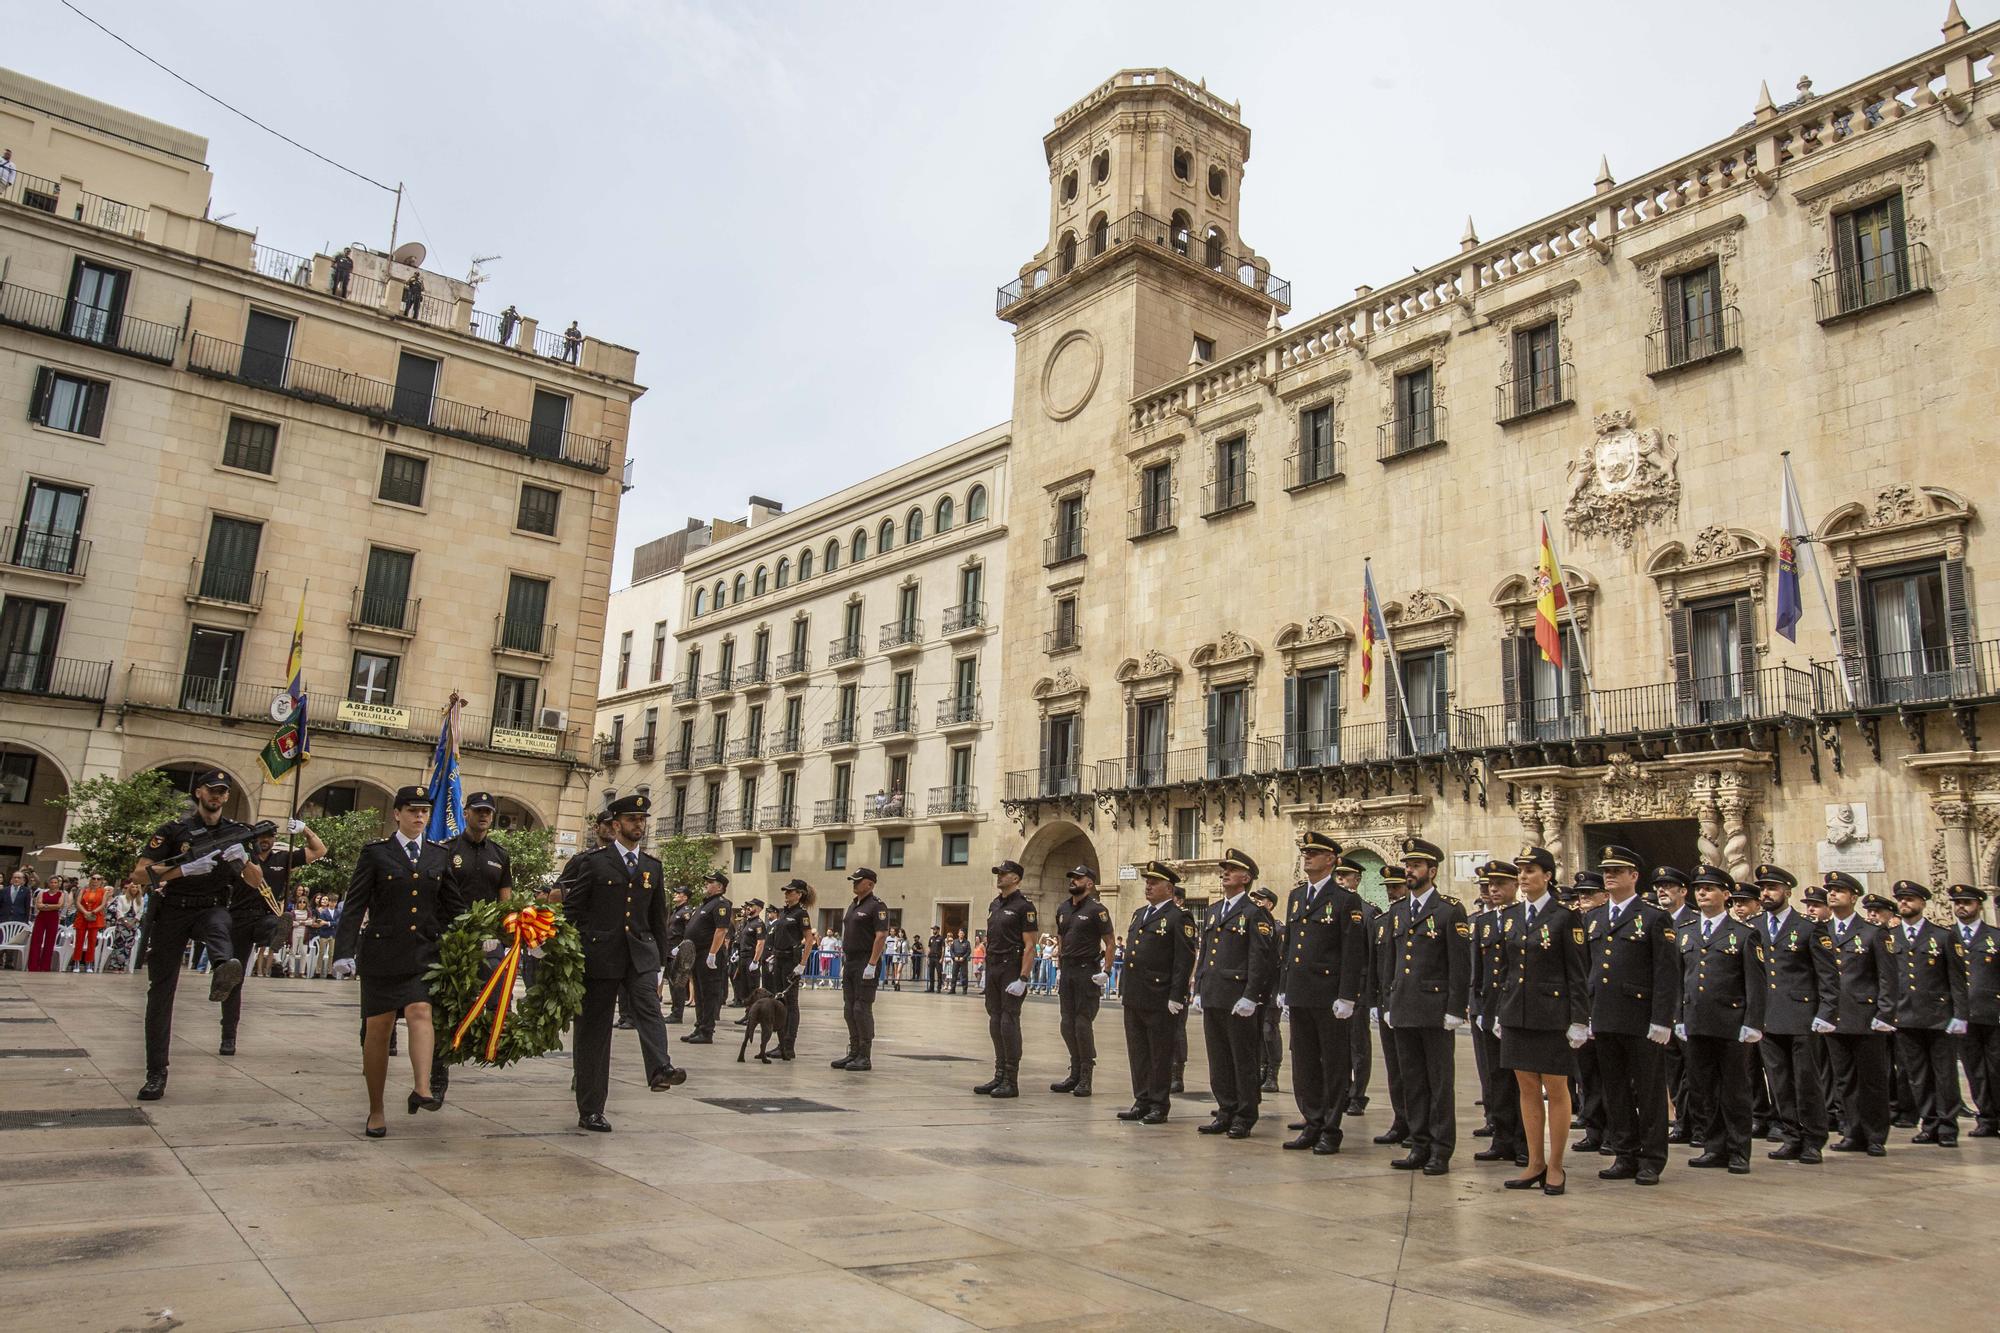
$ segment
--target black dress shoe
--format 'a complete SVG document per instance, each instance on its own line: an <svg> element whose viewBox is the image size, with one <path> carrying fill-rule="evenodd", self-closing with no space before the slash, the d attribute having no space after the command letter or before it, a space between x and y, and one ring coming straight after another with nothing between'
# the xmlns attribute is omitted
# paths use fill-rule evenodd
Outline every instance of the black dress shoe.
<svg viewBox="0 0 2000 1333"><path fill-rule="evenodd" d="M1528 1155L1524 1149L1517 1151L1514 1155L1514 1162L1517 1167L1524 1168L1528 1165Z"/></svg>
<svg viewBox="0 0 2000 1333"><path fill-rule="evenodd" d="M1802 1148L1796 1161L1804 1165L1815 1165L1822 1164L1823 1160L1820 1150L1811 1148Z"/></svg>
<svg viewBox="0 0 2000 1333"><path fill-rule="evenodd" d="M1563 1181L1552 1184L1544 1181L1541 1186L1541 1191L1545 1196L1558 1197L1566 1192L1566 1175Z"/></svg>
<svg viewBox="0 0 2000 1333"><path fill-rule="evenodd" d="M1364 1114L1369 1100L1365 1094L1351 1097L1345 1109L1346 1116L1357 1117Z"/></svg>
<svg viewBox="0 0 2000 1333"><path fill-rule="evenodd" d="M1449 1158L1434 1157L1424 1163L1422 1173L1427 1176L1441 1176L1449 1173Z"/></svg>
<svg viewBox="0 0 2000 1333"><path fill-rule="evenodd" d="M1208 1122L1197 1127L1197 1132L1206 1135L1217 1135L1227 1133L1230 1128L1230 1123L1219 1116Z"/></svg>
<svg viewBox="0 0 2000 1333"><path fill-rule="evenodd" d="M1428 1154L1422 1154L1412 1151L1404 1157L1395 1160L1390 1163L1391 1169L1404 1170L1419 1170L1424 1168L1428 1160Z"/></svg>
<svg viewBox="0 0 2000 1333"><path fill-rule="evenodd" d="M649 1088L654 1091L665 1091L682 1084L686 1081L686 1071L676 1067L661 1071L649 1079Z"/></svg>
<svg viewBox="0 0 2000 1333"><path fill-rule="evenodd" d="M1495 1148L1487 1148L1474 1153L1472 1158L1477 1162L1491 1162L1511 1160L1514 1155L1511 1150Z"/></svg>
<svg viewBox="0 0 2000 1333"><path fill-rule="evenodd" d="M1472 1132L1472 1137L1477 1138L1491 1138L1493 1135L1493 1129L1488 1125L1484 1125Z"/></svg>
<svg viewBox="0 0 2000 1333"><path fill-rule="evenodd" d="M1751 1138L1756 1139L1764 1139L1770 1131L1770 1123L1766 1121L1754 1120L1751 1127Z"/></svg>
<svg viewBox="0 0 2000 1333"><path fill-rule="evenodd" d="M1182 1078L1177 1077L1172 1080L1169 1090L1171 1094L1183 1094L1185 1090Z"/></svg>
<svg viewBox="0 0 2000 1333"><path fill-rule="evenodd" d="M1307 1122L1301 1120L1299 1121L1288 1122L1287 1129L1291 1131L1300 1131L1307 1128Z"/></svg>
<svg viewBox="0 0 2000 1333"><path fill-rule="evenodd" d="M713 1044L713 1038L711 1034L698 1031L683 1037L683 1041L690 1044Z"/></svg>
<svg viewBox="0 0 2000 1333"><path fill-rule="evenodd" d="M852 1060L856 1057L855 1053L852 1052L842 1057L829 1062L831 1068L838 1069L845 1069Z"/></svg>
<svg viewBox="0 0 2000 1333"><path fill-rule="evenodd" d="M1866 1154L1870 1157L1878 1158L1886 1156L1886 1151L1883 1145L1874 1143L1870 1143L1865 1150Z"/></svg>
<svg viewBox="0 0 2000 1333"><path fill-rule="evenodd" d="M1975 1124L1967 1136L1973 1138L1983 1138L2000 1137L2000 1128L1990 1122L1981 1121Z"/></svg>
<svg viewBox="0 0 2000 1333"><path fill-rule="evenodd" d="M1729 1160L1723 1153L1711 1151L1706 1151L1689 1160L1687 1165L1692 1168L1701 1169L1722 1168L1728 1165Z"/></svg>
<svg viewBox="0 0 2000 1333"><path fill-rule="evenodd" d="M1330 1156L1338 1154L1340 1150L1340 1139L1329 1133L1323 1133L1315 1142L1312 1149L1314 1155Z"/></svg>
<svg viewBox="0 0 2000 1333"><path fill-rule="evenodd" d="M1308 1129L1293 1138L1285 1140L1281 1146L1287 1150L1306 1150L1315 1147L1320 1137L1317 1131Z"/></svg>
<svg viewBox="0 0 2000 1333"><path fill-rule="evenodd" d="M155 1101L162 1098L167 1084L167 1073L149 1073L141 1089L136 1095L138 1100L147 1101Z"/></svg>
<svg viewBox="0 0 2000 1333"><path fill-rule="evenodd" d="M1728 1173L1741 1175L1749 1173L1751 1168L1747 1157L1729 1157L1727 1164Z"/></svg>
<svg viewBox="0 0 2000 1333"><path fill-rule="evenodd" d="M1569 1127L1571 1129L1583 1129L1587 1127L1586 1123L1580 1114L1572 1116Z"/></svg>
<svg viewBox="0 0 2000 1333"><path fill-rule="evenodd" d="M1572 1145L1572 1151L1585 1154L1599 1152L1603 1145L1602 1139L1597 1136L1588 1134L1583 1138Z"/></svg>
<svg viewBox="0 0 2000 1333"><path fill-rule="evenodd" d="M1837 1153L1849 1153L1864 1152L1868 1145L1850 1137L1845 1137L1830 1146L1829 1151Z"/></svg>
<svg viewBox="0 0 2000 1333"><path fill-rule="evenodd" d="M1670 1144L1681 1145L1691 1144L1693 1135L1685 1128L1677 1127L1670 1131L1666 1141Z"/></svg>
<svg viewBox="0 0 2000 1333"><path fill-rule="evenodd" d="M1893 1128L1916 1128L1919 1123L1915 1117L1907 1114L1899 1114L1892 1118L1891 1124Z"/></svg>
<svg viewBox="0 0 2000 1333"><path fill-rule="evenodd" d="M1546 1177L1546 1169L1530 1177L1511 1179L1502 1182L1504 1189L1522 1191L1537 1189L1541 1188L1545 1183Z"/></svg>
<svg viewBox="0 0 2000 1333"><path fill-rule="evenodd" d="M1639 1168L1634 1177L1635 1184L1642 1186L1655 1186L1659 1184L1660 1174L1657 1169L1648 1166Z"/></svg>
<svg viewBox="0 0 2000 1333"><path fill-rule="evenodd" d="M1280 1090L1276 1076L1274 1074L1266 1077L1259 1088L1262 1093L1277 1094Z"/></svg>
<svg viewBox="0 0 2000 1333"><path fill-rule="evenodd" d="M425 1097L412 1090L407 1099L407 1113L413 1115L420 1109L435 1111L441 1108L445 1099L435 1096Z"/></svg>
<svg viewBox="0 0 2000 1333"><path fill-rule="evenodd" d="M1070 1093L1075 1089L1080 1080L1077 1073L1072 1072L1060 1081L1049 1085L1049 1090L1053 1093Z"/></svg>
<svg viewBox="0 0 2000 1333"><path fill-rule="evenodd" d="M602 1113L579 1116L578 1126L582 1129L593 1132L608 1133L612 1131L612 1127Z"/></svg>
<svg viewBox="0 0 2000 1333"><path fill-rule="evenodd" d="M364 1135L369 1138L378 1139L386 1137L387 1131L386 1124L380 1127L364 1125Z"/></svg>
<svg viewBox="0 0 2000 1333"><path fill-rule="evenodd" d="M234 1056L236 1052L236 1038L232 1035L225 1035L221 1038L218 1050L218 1054L222 1056Z"/></svg>
<svg viewBox="0 0 2000 1333"><path fill-rule="evenodd" d="M212 972L209 998L211 1002L219 1002L225 999L240 985L243 975L243 966L240 960L231 959L215 967Z"/></svg>
<svg viewBox="0 0 2000 1333"><path fill-rule="evenodd" d="M1910 1142L1914 1144L1936 1144L1939 1140L1935 1128L1924 1128L1911 1138Z"/></svg>
<svg viewBox="0 0 2000 1333"><path fill-rule="evenodd" d="M1236 1121L1231 1124L1226 1132L1228 1137L1232 1139L1241 1139L1246 1138L1251 1134L1254 1121Z"/></svg>
<svg viewBox="0 0 2000 1333"><path fill-rule="evenodd" d="M846 1063L844 1067L847 1072L870 1072L872 1068L872 1062L869 1056L863 1054ZM1013 1096L1018 1094L1010 1092L1003 1093L997 1089L994 1096Z"/></svg>
<svg viewBox="0 0 2000 1333"><path fill-rule="evenodd" d="M1140 1122L1149 1125L1156 1125L1166 1123L1169 1118L1168 1110L1163 1107L1156 1107L1147 1111L1141 1118Z"/></svg>
<svg viewBox="0 0 2000 1333"><path fill-rule="evenodd" d="M1597 1173L1600 1179L1611 1181L1633 1179L1637 1177L1638 1171L1636 1164L1620 1160L1615 1162L1610 1166L1602 1169Z"/></svg>
<svg viewBox="0 0 2000 1333"><path fill-rule="evenodd" d="M1382 1134L1373 1137L1372 1142L1378 1145L1393 1145L1402 1143L1408 1136L1408 1130L1400 1125L1393 1125Z"/></svg>
<svg viewBox="0 0 2000 1333"><path fill-rule="evenodd" d="M1947 1137L1940 1135L1936 1141L1938 1147L1949 1149L1957 1149L1959 1140L1955 1137Z"/></svg>
<svg viewBox="0 0 2000 1333"><path fill-rule="evenodd" d="M1143 1119L1148 1113L1150 1108L1142 1104L1135 1104L1128 1108L1117 1112L1116 1117L1123 1121L1137 1121Z"/></svg>

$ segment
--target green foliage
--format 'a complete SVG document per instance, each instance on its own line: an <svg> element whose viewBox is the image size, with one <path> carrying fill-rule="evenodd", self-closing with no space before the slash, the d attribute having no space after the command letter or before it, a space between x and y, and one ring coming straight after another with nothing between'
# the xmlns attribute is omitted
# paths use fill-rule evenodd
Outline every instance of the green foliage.
<svg viewBox="0 0 2000 1333"><path fill-rule="evenodd" d="M455 1049L451 1036L479 996L485 982L480 973L486 940L498 939L502 947L490 956L497 968L514 941L502 925L512 906L483 900L458 917L439 942L439 962L426 974L439 1046L447 1063L487 1064L483 1053L500 997L490 997ZM509 1009L491 1068L561 1049L561 1035L580 1011L583 996L585 966L581 944L575 928L563 919L560 905L554 905L558 932L544 944L534 981L521 1001Z"/></svg>
<svg viewBox="0 0 2000 1333"><path fill-rule="evenodd" d="M149 770L125 779L106 775L86 779L49 802L69 814L68 838L81 851L87 872L102 874L112 883L121 883L129 876L146 841L157 827L187 812L190 801L167 774Z"/></svg>
<svg viewBox="0 0 2000 1333"><path fill-rule="evenodd" d="M552 882L555 868L555 830L546 827L503 830L495 828L487 835L509 854L513 881L517 892L527 894L538 894Z"/></svg>
<svg viewBox="0 0 2000 1333"><path fill-rule="evenodd" d="M718 844L714 838L674 835L660 845L656 854L662 863L664 883L669 887L688 887L699 897L702 878L714 867Z"/></svg>
<svg viewBox="0 0 2000 1333"><path fill-rule="evenodd" d="M378 811L363 809L344 814L313 817L305 821L326 846L327 855L293 873L292 885L306 887L312 895L327 893L345 895L359 851L368 843L381 837L382 816Z"/></svg>

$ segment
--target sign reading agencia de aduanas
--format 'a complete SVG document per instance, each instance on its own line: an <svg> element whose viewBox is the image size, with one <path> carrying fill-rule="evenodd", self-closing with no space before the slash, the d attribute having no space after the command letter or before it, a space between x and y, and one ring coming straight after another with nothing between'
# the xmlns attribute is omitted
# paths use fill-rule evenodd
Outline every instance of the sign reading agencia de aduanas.
<svg viewBox="0 0 2000 1333"><path fill-rule="evenodd" d="M558 754L559 733L499 727L492 728L490 743L493 749L551 757Z"/></svg>

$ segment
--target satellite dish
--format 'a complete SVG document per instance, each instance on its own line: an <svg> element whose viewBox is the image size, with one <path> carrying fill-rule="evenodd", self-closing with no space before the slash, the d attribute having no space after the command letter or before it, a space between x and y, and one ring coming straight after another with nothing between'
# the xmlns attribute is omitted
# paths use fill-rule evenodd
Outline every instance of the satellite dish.
<svg viewBox="0 0 2000 1333"><path fill-rule="evenodd" d="M427 255L426 247L421 243L413 241L397 247L391 254L392 262L415 268L420 268Z"/></svg>

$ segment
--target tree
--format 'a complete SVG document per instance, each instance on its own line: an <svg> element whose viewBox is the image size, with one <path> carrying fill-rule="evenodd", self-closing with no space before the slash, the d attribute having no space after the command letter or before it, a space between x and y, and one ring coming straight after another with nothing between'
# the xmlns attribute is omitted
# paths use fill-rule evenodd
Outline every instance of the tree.
<svg viewBox="0 0 2000 1333"><path fill-rule="evenodd" d="M344 897L359 852L363 846L381 836L382 814L377 810L359 809L344 814L313 817L305 821L326 846L328 854L317 861L294 872L291 879L293 886L305 886L313 896L328 893Z"/></svg>
<svg viewBox="0 0 2000 1333"><path fill-rule="evenodd" d="M662 863L664 880L668 887L688 887L698 895L702 879L714 867L717 844L714 838L674 835L659 846L657 854Z"/></svg>
<svg viewBox="0 0 2000 1333"><path fill-rule="evenodd" d="M512 878L517 895L540 893L553 881L555 866L555 832L549 828L495 829L489 832L489 837L507 852L510 858Z"/></svg>
<svg viewBox="0 0 2000 1333"><path fill-rule="evenodd" d="M147 771L123 779L108 774L86 779L48 803L64 810L69 816L68 838L81 851L86 871L106 876L111 883L121 883L130 875L148 838L159 826L188 812L188 797L161 771Z"/></svg>

